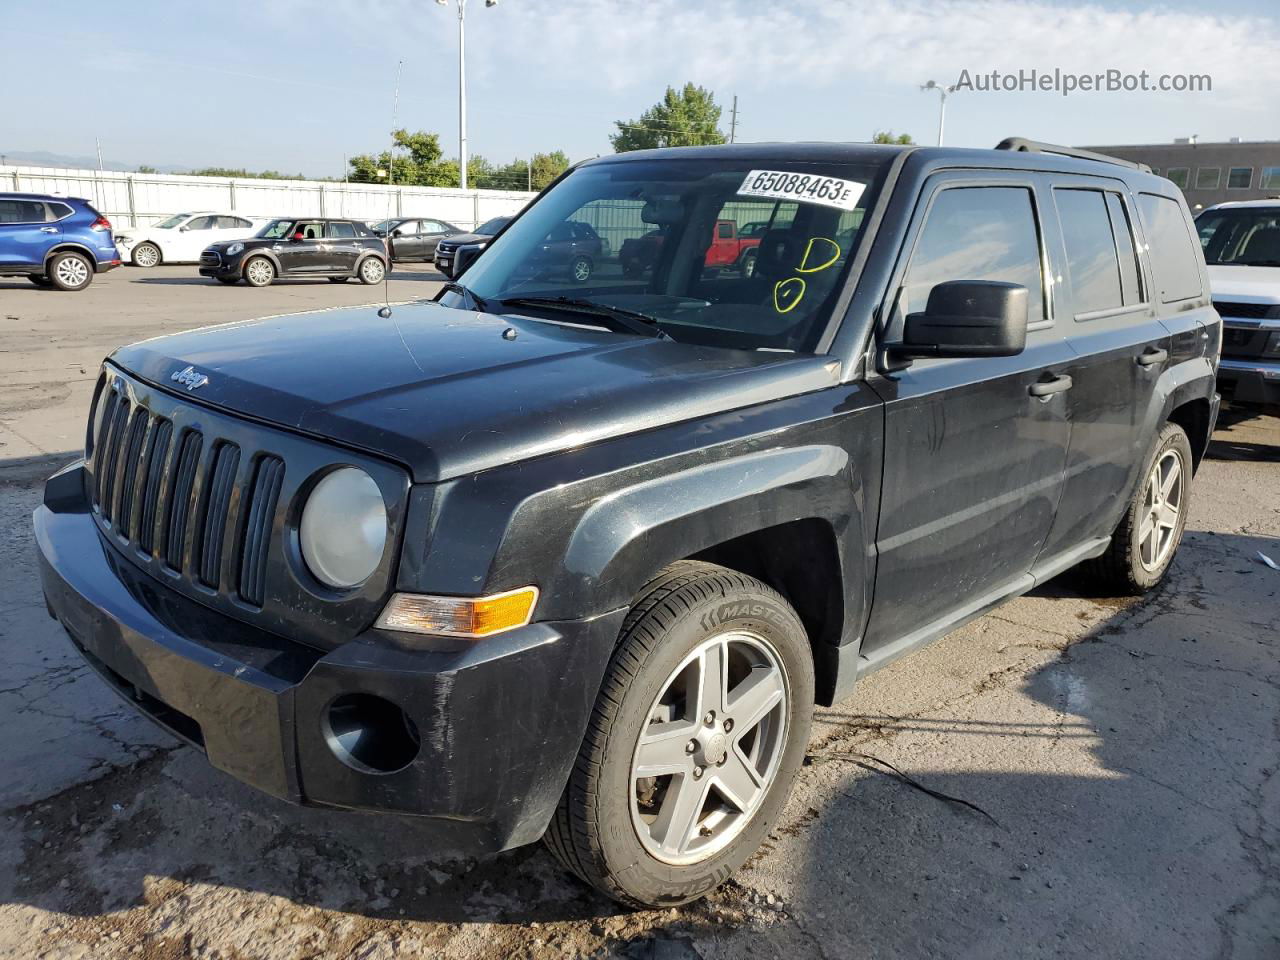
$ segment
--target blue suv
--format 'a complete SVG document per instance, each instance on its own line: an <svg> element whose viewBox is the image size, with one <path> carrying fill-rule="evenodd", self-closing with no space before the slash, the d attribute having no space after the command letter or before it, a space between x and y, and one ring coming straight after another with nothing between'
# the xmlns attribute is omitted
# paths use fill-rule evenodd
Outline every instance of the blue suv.
<svg viewBox="0 0 1280 960"><path fill-rule="evenodd" d="M113 239L111 224L84 199L21 193L0 193L0 276L26 275L37 286L69 290L82 290L90 284L95 274L120 266L121 260Z"/></svg>

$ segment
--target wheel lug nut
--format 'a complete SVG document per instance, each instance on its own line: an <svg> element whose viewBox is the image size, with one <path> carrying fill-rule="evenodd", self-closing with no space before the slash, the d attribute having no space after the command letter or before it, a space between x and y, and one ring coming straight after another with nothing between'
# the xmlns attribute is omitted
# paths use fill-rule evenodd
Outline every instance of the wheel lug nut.
<svg viewBox="0 0 1280 960"><path fill-rule="evenodd" d="M686 745L685 749L687 754L691 754L695 752L698 744L696 740L690 740Z"/></svg>
<svg viewBox="0 0 1280 960"><path fill-rule="evenodd" d="M704 723L707 725L711 725L714 723L716 715L714 711L708 711L704 717Z"/></svg>
<svg viewBox="0 0 1280 960"><path fill-rule="evenodd" d="M707 837L711 836L713 831L710 827L706 826L702 826L699 831L700 835L703 837Z"/></svg>
<svg viewBox="0 0 1280 960"><path fill-rule="evenodd" d="M694 768L693 774L694 779L700 779L703 775L704 771L703 767L699 766Z"/></svg>
<svg viewBox="0 0 1280 960"><path fill-rule="evenodd" d="M725 733L731 732L734 726L734 723L732 719L725 719L723 726Z"/></svg>

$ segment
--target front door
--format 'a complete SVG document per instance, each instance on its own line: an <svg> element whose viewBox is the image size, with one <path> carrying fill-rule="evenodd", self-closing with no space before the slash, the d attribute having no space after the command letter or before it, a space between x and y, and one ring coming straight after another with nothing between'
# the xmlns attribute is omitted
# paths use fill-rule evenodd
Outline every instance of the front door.
<svg viewBox="0 0 1280 960"><path fill-rule="evenodd" d="M172 231L175 235L170 241L170 249L164 251L165 259L174 262L189 262L198 261L204 249L221 239L216 229L218 216L201 215L192 219L176 231Z"/></svg>
<svg viewBox="0 0 1280 960"><path fill-rule="evenodd" d="M323 221L299 221L294 226L290 234L279 246L277 252L284 273L292 275L331 272L332 266L327 260L328 252L325 242Z"/></svg>
<svg viewBox="0 0 1280 960"><path fill-rule="evenodd" d="M952 280L993 280L1020 284L1029 290L1029 324L1025 351L1013 357L914 360L905 369L873 379L872 385L886 401L884 464L873 606L861 651L869 660L886 659L1029 579L1030 570L1051 527L1061 487L1070 430L1061 373L1072 357L1043 280L1042 198L1033 177L992 174L938 175L928 181L907 242L908 263L899 265L888 305L887 342L899 340L903 317L924 308L933 285Z"/></svg>
<svg viewBox="0 0 1280 960"><path fill-rule="evenodd" d="M46 250L50 249L61 235L61 228L57 223L47 222L46 206L43 202L16 198L0 199L0 264L7 267L28 266L42 270Z"/></svg>
<svg viewBox="0 0 1280 960"><path fill-rule="evenodd" d="M1048 559L1092 539L1109 536L1127 507L1127 496L1152 443L1156 381L1172 359L1173 340L1156 316L1149 277L1144 274L1135 239L1132 199L1121 183L1100 178L1058 176L1052 191L1061 231L1051 237L1050 249L1063 324L1070 329L1069 340L1077 356L1065 369L1075 383L1066 400L1073 425L1064 491L1055 522L1042 554Z"/></svg>

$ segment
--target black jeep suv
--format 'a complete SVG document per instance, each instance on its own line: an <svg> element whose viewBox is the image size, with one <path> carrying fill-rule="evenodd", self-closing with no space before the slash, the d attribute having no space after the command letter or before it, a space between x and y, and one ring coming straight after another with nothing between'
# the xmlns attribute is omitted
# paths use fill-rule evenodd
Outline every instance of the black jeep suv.
<svg viewBox="0 0 1280 960"><path fill-rule="evenodd" d="M1186 523L1195 473L1215 420L1219 327L1187 207L1173 183L1107 158L1017 141L1000 151L857 145L735 145L625 153L577 165L512 222L436 303L281 317L153 339L117 350L104 364L88 424L86 457L51 477L34 519L47 604L89 663L136 707L205 753L212 764L274 796L304 803L434 817L454 847L501 851L543 837L566 868L627 904L673 904L703 895L730 876L776 824L807 745L812 707L849 696L859 678L1079 563L1108 589L1143 593L1165 577ZM653 270L631 279L606 255L587 283L543 270L540 244L561 223L591 222L612 250L661 226L665 238ZM714 222L766 223L751 276L704 269Z"/></svg>
<svg viewBox="0 0 1280 960"><path fill-rule="evenodd" d="M250 286L268 286L278 278L324 276L332 282L343 282L355 276L364 284L381 283L386 273L388 257L385 243L363 222L341 219L309 218L286 218L270 221L251 238L213 244L201 252L199 274L233 285L243 278Z"/></svg>

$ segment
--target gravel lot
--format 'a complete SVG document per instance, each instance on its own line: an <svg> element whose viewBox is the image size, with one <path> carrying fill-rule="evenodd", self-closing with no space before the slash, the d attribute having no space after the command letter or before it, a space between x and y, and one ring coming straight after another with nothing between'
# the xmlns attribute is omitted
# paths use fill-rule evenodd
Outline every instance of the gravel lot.
<svg viewBox="0 0 1280 960"><path fill-rule="evenodd" d="M78 296L37 290L24 281L0 280L0 643L0 721L8 735L0 796L0 956L67 958L561 957L579 955L641 958L1144 957L1280 958L1280 685L1280 574L1257 559L1259 550L1280 562L1280 418L1228 410L1197 481L1187 538L1166 587L1142 603L1082 595L1068 575L866 680L855 699L818 715L810 756L782 825L738 878L706 901L681 910L629 913L583 889L535 846L483 861L456 859L418 822L292 808L231 782L121 704L81 662L43 608L28 521L45 475L79 446L97 364L118 343L215 322L374 300L369 287L298 281L256 291L200 282L189 267L115 271ZM426 268L399 268L389 286L393 301L429 295L440 277ZM918 790L912 782L979 806L989 817Z"/></svg>

